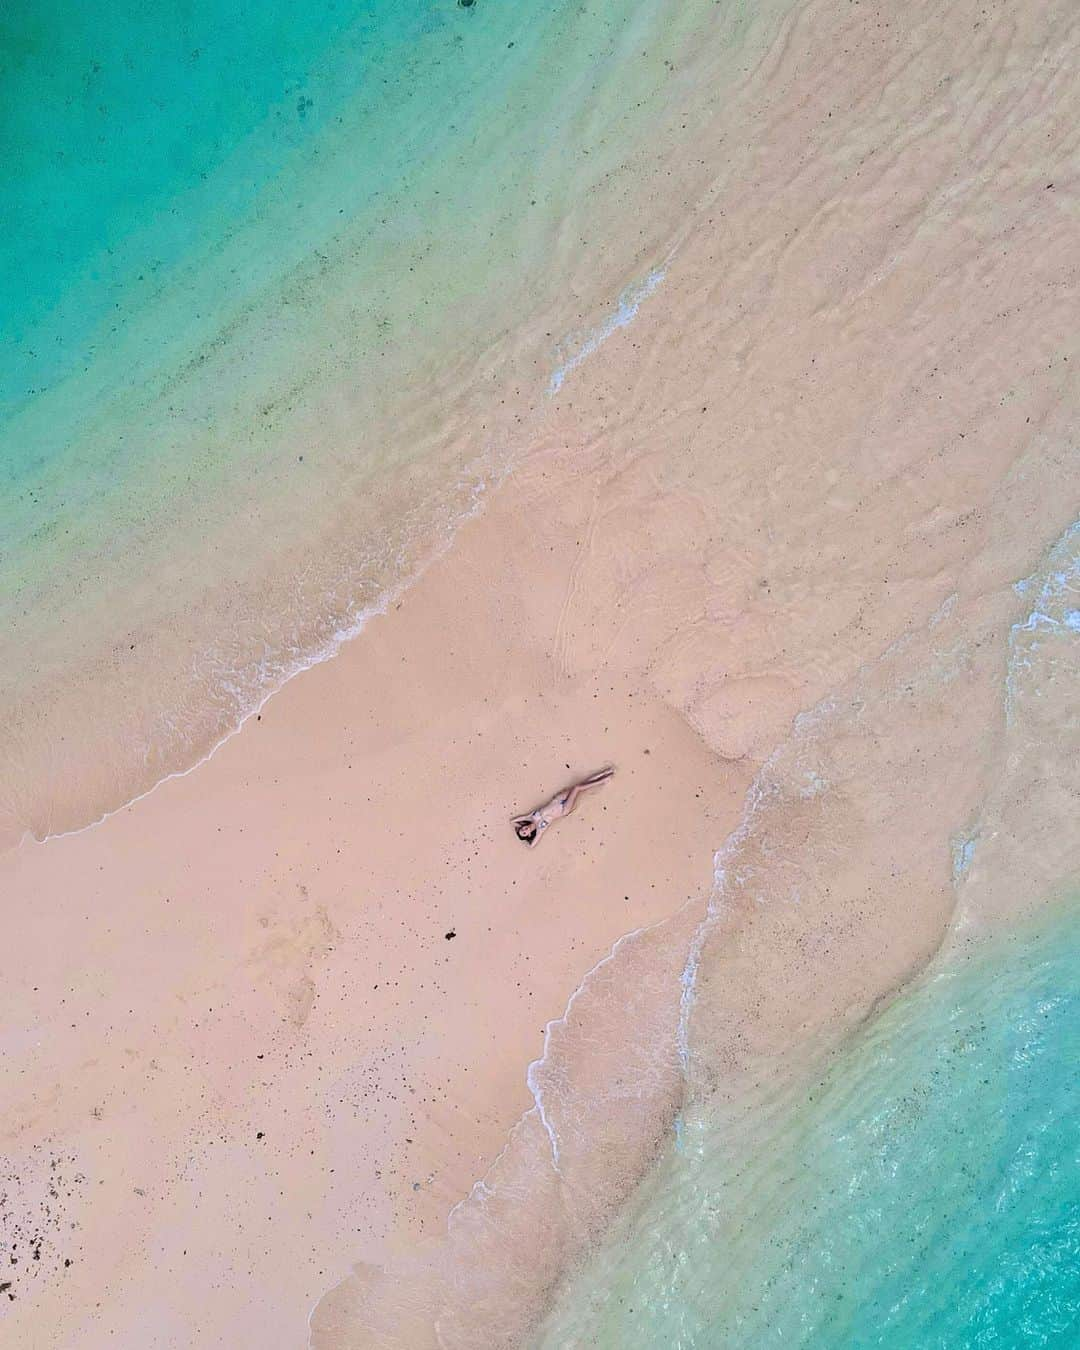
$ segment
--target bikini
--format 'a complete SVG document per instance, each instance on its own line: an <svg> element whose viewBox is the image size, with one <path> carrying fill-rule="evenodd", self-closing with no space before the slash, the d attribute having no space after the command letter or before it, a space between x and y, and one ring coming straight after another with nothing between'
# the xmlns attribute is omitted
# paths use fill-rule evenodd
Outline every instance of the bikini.
<svg viewBox="0 0 1080 1350"><path fill-rule="evenodd" d="M553 819L548 819L544 813L544 808L540 808L534 814L538 832L543 830L553 823ZM564 805L570 793L563 793L551 805Z"/></svg>

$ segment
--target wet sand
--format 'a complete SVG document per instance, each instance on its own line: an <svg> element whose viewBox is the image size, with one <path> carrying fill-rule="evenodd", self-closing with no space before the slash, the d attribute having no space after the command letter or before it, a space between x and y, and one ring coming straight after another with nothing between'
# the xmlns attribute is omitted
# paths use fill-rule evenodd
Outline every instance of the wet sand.
<svg viewBox="0 0 1080 1350"><path fill-rule="evenodd" d="M513 1301L527 1313L543 1304L559 1252L587 1239L671 1122L680 972L713 883L713 854L740 824L749 787L776 752L785 777L777 827L745 842L738 901L708 933L701 1024L718 1049L707 1088L741 1083L862 1017L937 949L953 915L950 840L976 810L1003 737L1008 632L1027 612L1014 590L1073 518L1076 474L1075 197L1078 119L1064 114L1077 25L1064 4L992 19L966 4L884 19L823 4L798 12L747 87L753 120L703 129L720 174L653 298L559 389L515 473L404 598L332 661L295 679L207 763L81 834L23 846L0 859L0 887L13 913L4 992L7 1213L45 1236L6 1313L21 1345L303 1345L310 1309L358 1263L415 1271L418 1239L435 1252L448 1212L491 1167L515 1123L534 1106L525 1071L583 977L624 933L676 916L663 951L626 947L647 1007L616 981L590 1004L610 1044L642 1025L666 1044L656 1079L612 1126L641 1125L624 1157L575 1139L572 1208L536 1184L548 1144L532 1115L500 1164L517 1189ZM317 1312L315 1345L434 1345L430 1308L390 1302L378 1341L364 1275ZM618 775L531 852L514 840L507 818L609 760ZM835 706L843 711L823 753L843 790L816 816L794 789L805 768L795 718ZM805 847L807 903L763 908L782 893ZM444 1343L478 1343L454 1311ZM564 1061L584 1063L588 1025ZM607 1168L601 1203L581 1198ZM491 1252L481 1214L472 1251Z"/></svg>
<svg viewBox="0 0 1080 1350"><path fill-rule="evenodd" d="M711 880L711 841L729 830L750 774L719 760L639 676L614 669L570 677L553 667L549 649L563 604L551 573L568 580L575 534L539 470L528 489L532 529L522 537L522 477L394 609L335 660L296 679L210 761L87 831L7 853L0 885L20 918L8 936L4 1025L23 1037L8 1055L4 1145L20 1176L5 1202L24 1230L45 1224L43 1255L22 1274L10 1312L23 1345L134 1343L301 1344L309 1308L352 1262L437 1229L531 1103L524 1072L582 976L627 931L667 915L674 901L703 893ZM610 758L618 775L531 851L514 839L508 817ZM45 1218L52 1150L81 1180L55 1220Z"/></svg>

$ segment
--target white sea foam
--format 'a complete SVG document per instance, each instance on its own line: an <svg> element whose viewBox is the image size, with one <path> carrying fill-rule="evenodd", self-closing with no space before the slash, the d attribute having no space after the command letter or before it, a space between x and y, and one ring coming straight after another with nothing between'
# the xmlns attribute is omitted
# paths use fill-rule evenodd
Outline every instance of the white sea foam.
<svg viewBox="0 0 1080 1350"><path fill-rule="evenodd" d="M954 887L958 887L965 878L970 870L974 857L977 839L975 834L971 833L957 838L952 841L952 878Z"/></svg>
<svg viewBox="0 0 1080 1350"><path fill-rule="evenodd" d="M662 265L650 271L644 279L626 288L619 297L616 308L601 325L585 338L555 370L551 375L548 390L549 396L559 392L567 376L598 350L601 345L617 331L628 326L636 317L642 303L654 293L663 281L670 261L670 256Z"/></svg>
<svg viewBox="0 0 1080 1350"><path fill-rule="evenodd" d="M550 1141L552 1162L555 1172L559 1171L559 1143L558 1134L548 1114L542 1086L539 1080L540 1073L549 1061L553 1033L567 1025L575 1003L586 991L594 976L616 958L622 947L634 939L669 921L665 919L655 924L637 928L619 938L610 949L608 953L589 970L571 995L561 1016L548 1022L545 1028L542 1054L527 1067L526 1081L535 1102L538 1115Z"/></svg>
<svg viewBox="0 0 1080 1350"><path fill-rule="evenodd" d="M27 830L20 839L20 848L29 840L42 843L78 834L92 828L147 797L165 783L185 777L204 765L254 717L261 713L270 700L292 679L334 658L344 646L360 634L371 620L384 615L436 560L445 554L460 527L478 514L489 489L497 479L476 483L471 502L451 528L441 547L431 553L408 579L387 589L377 601L356 610L322 642L312 649L283 661L268 661L260 665L251 681L227 680L217 674L218 687L228 689L238 706L243 708L230 728L202 755L186 768L171 772L156 780L151 786L85 824L74 829L46 833L38 840Z"/></svg>
<svg viewBox="0 0 1080 1350"><path fill-rule="evenodd" d="M383 599L363 610L310 654L287 665L260 696L206 752L186 768L168 773L144 790L85 824L73 829L46 833L39 841L29 831L23 832L20 847L29 840L41 843L83 833L149 796L164 784L187 776L204 765L254 717L258 715L274 695L294 677L334 657L344 644L360 633L370 619L385 613L401 591L387 591ZM239 698L241 690L236 686L234 691Z"/></svg>
<svg viewBox="0 0 1080 1350"><path fill-rule="evenodd" d="M1009 633L1005 699L1006 721L1011 724L1015 715L1015 705L1021 678L1031 667L1032 659L1045 639L1056 634L1080 632L1080 612L1071 607L1073 597L1080 594L1080 518L1061 534L1045 555L1045 567L1014 583L1013 588L1018 595L1027 596L1035 590L1034 603L1025 618L1012 625Z"/></svg>
<svg viewBox="0 0 1080 1350"><path fill-rule="evenodd" d="M688 1076L690 1061L689 1038L689 1021L694 997L701 954L707 934L711 916L710 912L697 928L691 943L687 959L680 977L680 1008L676 1034L677 1051L684 1079Z"/></svg>
<svg viewBox="0 0 1080 1350"><path fill-rule="evenodd" d="M261 668L248 688L238 681L227 682L218 676L219 687L227 687L241 709L233 724L205 753L187 767L164 775L142 791L76 829L47 832L39 839L27 829L20 840L20 847L30 841L43 843L90 829L145 798L165 783L186 776L206 763L254 717L258 715L273 696L297 676L335 657L347 643L359 635L371 619L385 614L434 561L446 552L461 526L477 515L489 490L495 487L509 469L476 483L470 505L449 530L442 547L432 553L414 573L398 586L389 588L379 600L360 609L313 650L300 655L274 669ZM653 294L663 280L674 253L674 248L662 264L648 273L645 279L625 289L619 296L615 310L552 375L548 393L556 393L569 373L581 365L614 333L634 321L643 301Z"/></svg>

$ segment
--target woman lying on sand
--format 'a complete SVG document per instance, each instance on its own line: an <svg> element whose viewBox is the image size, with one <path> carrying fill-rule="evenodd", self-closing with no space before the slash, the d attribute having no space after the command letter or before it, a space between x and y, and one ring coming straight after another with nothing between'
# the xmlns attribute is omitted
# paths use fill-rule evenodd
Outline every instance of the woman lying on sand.
<svg viewBox="0 0 1080 1350"><path fill-rule="evenodd" d="M572 813L581 794L608 781L615 771L613 766L607 766L557 794L545 804L530 813L513 818L512 823L518 838L532 847L538 843L543 832L554 820Z"/></svg>

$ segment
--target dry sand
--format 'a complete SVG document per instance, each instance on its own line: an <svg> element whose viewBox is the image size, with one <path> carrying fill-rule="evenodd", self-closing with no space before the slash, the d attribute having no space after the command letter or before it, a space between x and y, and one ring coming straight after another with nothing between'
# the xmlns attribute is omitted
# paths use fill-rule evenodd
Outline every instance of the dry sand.
<svg viewBox="0 0 1080 1350"><path fill-rule="evenodd" d="M24 1345L302 1345L309 1308L355 1257L378 1258L386 1244L431 1230L480 1174L530 1100L524 1070L585 971L626 931L655 920L710 884L712 843L735 819L750 770L718 760L675 712L625 670L561 677L549 657L575 550L574 528L540 474L518 480L396 607L335 660L296 679L210 761L89 830L6 854L1 886L20 919L8 934L3 1024L22 1038L8 1048L4 1146L20 1179L5 1186L7 1211L45 1237L40 1261L28 1265L9 1314ZM531 851L514 839L508 816L610 758L617 777ZM54 1155L71 1193L49 1201Z"/></svg>
<svg viewBox="0 0 1080 1350"><path fill-rule="evenodd" d="M721 1061L733 1070L862 1014L938 945L951 914L948 837L974 810L1000 736L1006 634L1021 604L1011 590L1075 514L1062 482L1075 484L1076 22L1066 3L991 13L965 3L906 11L822 4L799 11L748 86L752 119L700 129L722 172L655 298L565 383L517 472L412 589L333 661L294 680L208 762L81 834L23 846L0 859L7 925L3 997L5 1222L20 1244L16 1300L4 1313L14 1344L35 1347L304 1345L309 1309L357 1261L384 1264L434 1236L532 1103L524 1072L583 976L620 936L707 898L716 850L739 822L747 787L801 712L834 698L852 711L827 752L845 791L827 819L783 816L785 857L802 837L817 874L836 856L837 887L813 887L813 903L760 917L752 884L709 941L724 948L706 1018L744 1018ZM619 773L532 852L513 839L508 816L609 760ZM327 1329L320 1344L367 1344L357 1325ZM928 693L915 675L950 667Z"/></svg>

